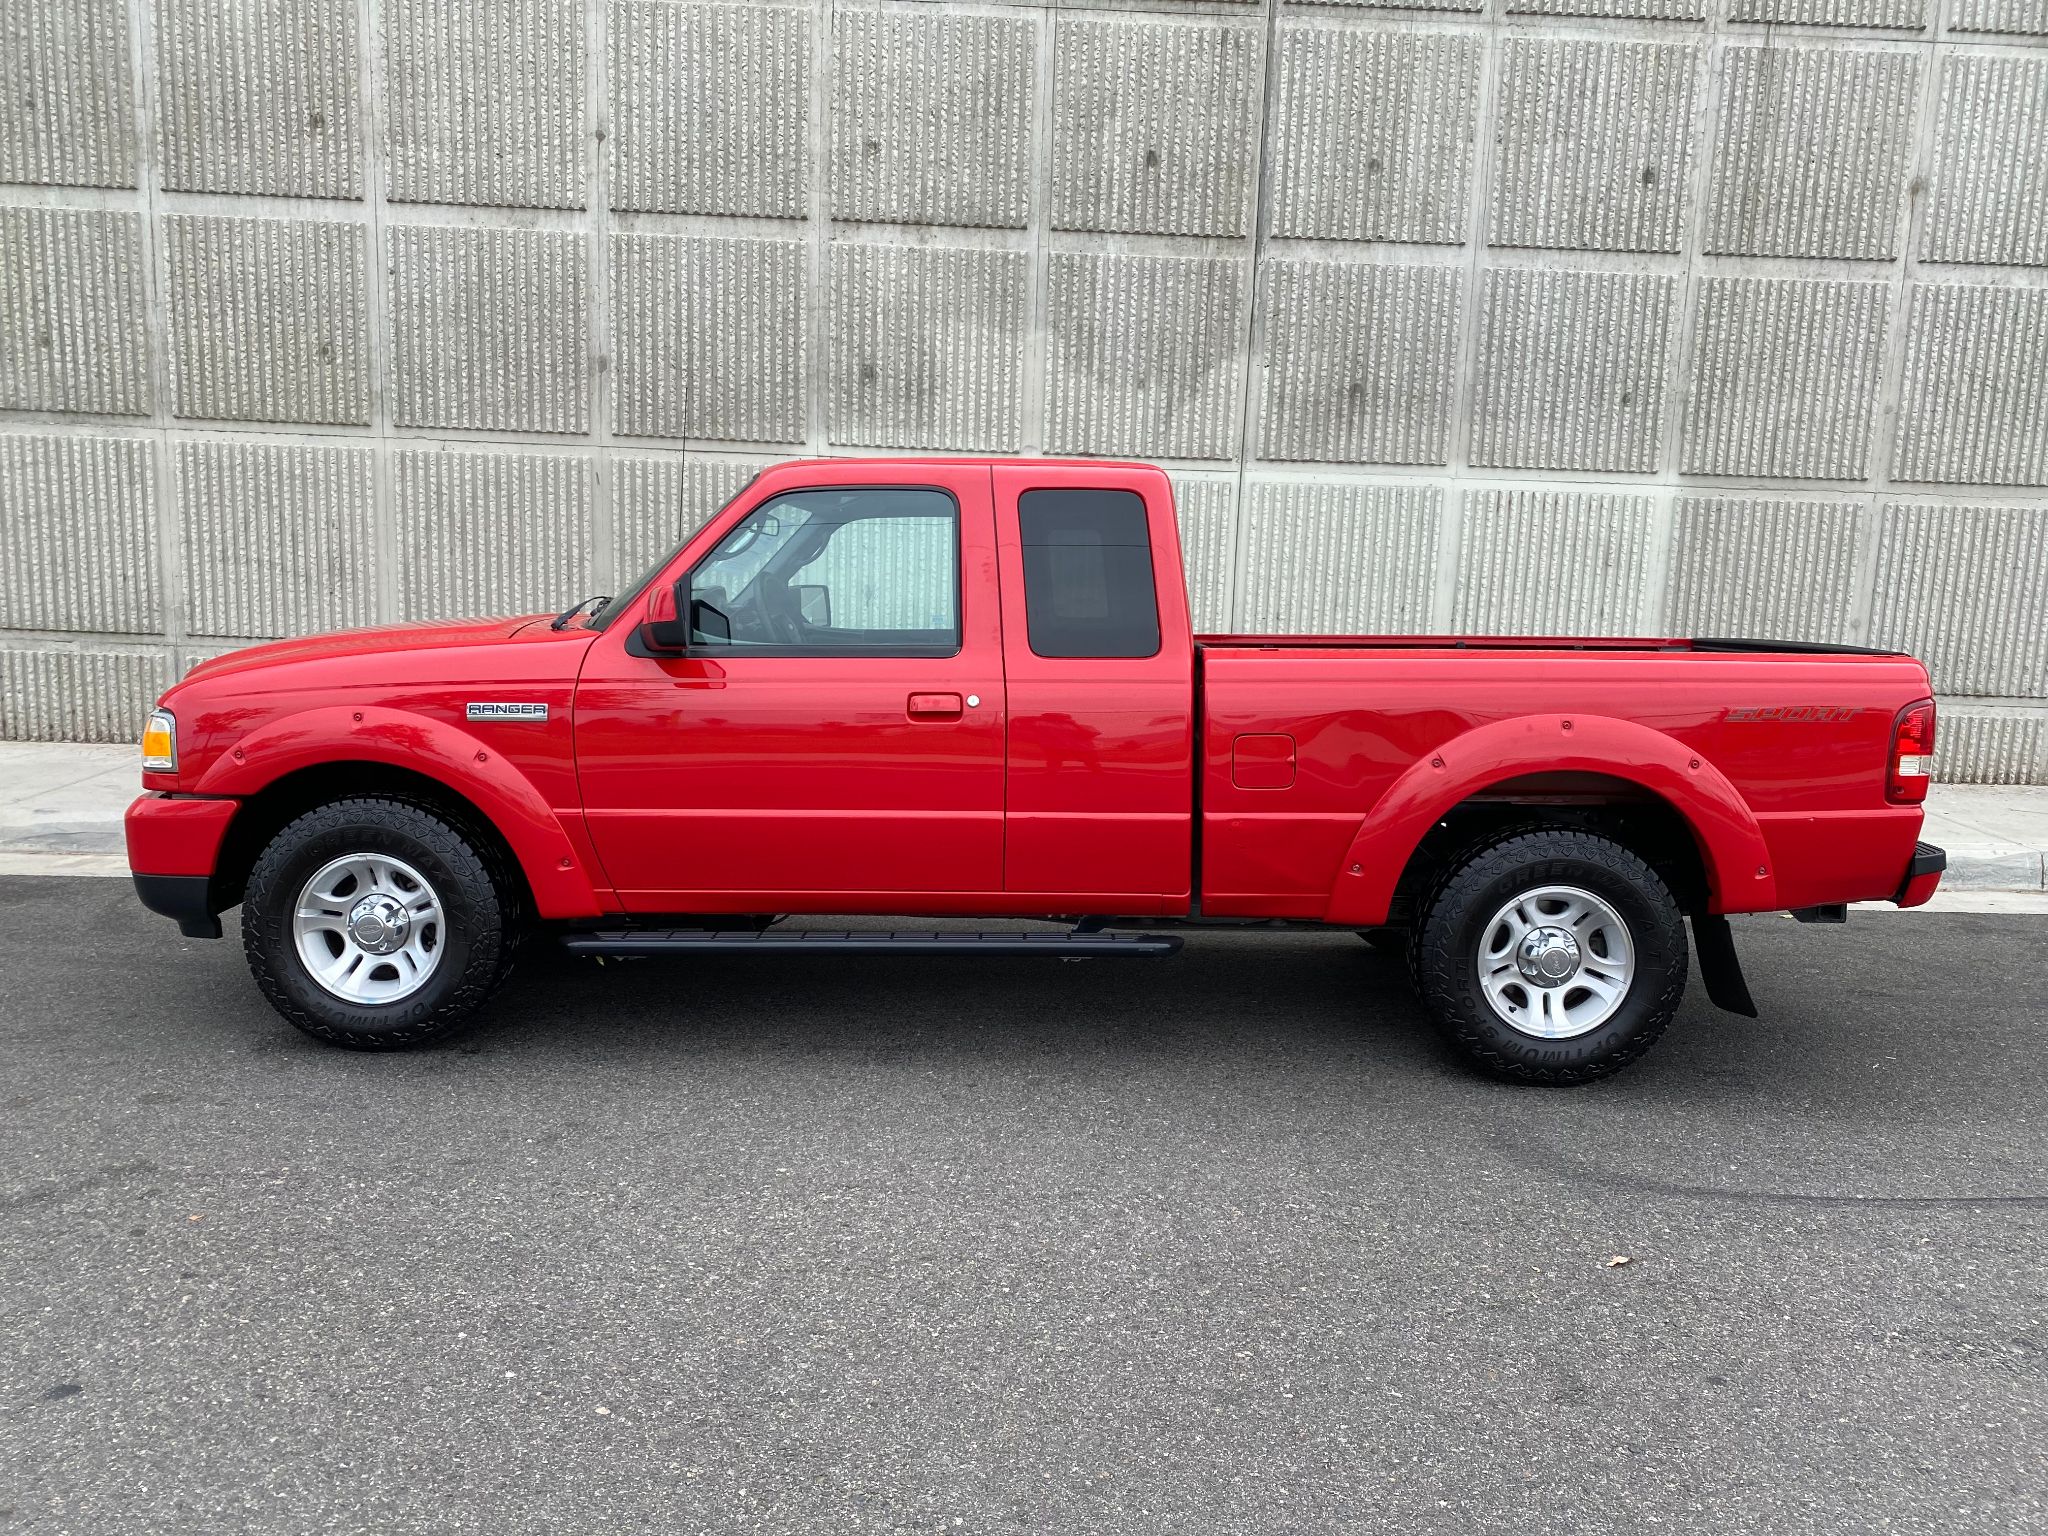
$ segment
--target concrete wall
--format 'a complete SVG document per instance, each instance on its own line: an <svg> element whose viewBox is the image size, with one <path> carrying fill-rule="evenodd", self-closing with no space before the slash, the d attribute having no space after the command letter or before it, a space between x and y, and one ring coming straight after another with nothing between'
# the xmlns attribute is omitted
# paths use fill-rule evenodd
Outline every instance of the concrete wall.
<svg viewBox="0 0 2048 1536"><path fill-rule="evenodd" d="M924 448L1144 456L1168 462L1180 483L1201 623L1266 628L1736 632L1907 646L1929 659L1945 696L1944 775L2042 782L2048 765L2048 0L1244 0L1067 5L660 0L13 0L0 27L0 735L129 739L154 692L190 661L253 637L384 619L557 604L611 586L708 512L755 465L787 454Z"/></svg>

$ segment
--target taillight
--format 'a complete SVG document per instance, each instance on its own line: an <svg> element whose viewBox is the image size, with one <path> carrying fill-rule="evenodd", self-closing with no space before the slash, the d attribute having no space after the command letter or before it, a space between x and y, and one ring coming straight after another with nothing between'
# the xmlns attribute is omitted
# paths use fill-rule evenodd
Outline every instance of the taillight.
<svg viewBox="0 0 2048 1536"><path fill-rule="evenodd" d="M1893 803L1919 803L1925 800L1932 777L1936 713L1934 700L1925 699L1906 706L1895 716L1886 797Z"/></svg>

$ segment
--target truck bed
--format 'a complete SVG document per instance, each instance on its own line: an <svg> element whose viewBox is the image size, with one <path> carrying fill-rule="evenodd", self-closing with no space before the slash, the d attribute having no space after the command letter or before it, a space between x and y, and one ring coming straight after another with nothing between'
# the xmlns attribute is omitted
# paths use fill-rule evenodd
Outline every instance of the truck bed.
<svg viewBox="0 0 2048 1536"><path fill-rule="evenodd" d="M1678 756L1674 797L1714 783L1762 836L1761 871L1719 880L1711 896L1714 911L1770 910L1864 899L1887 888L1912 858L1922 817L1919 806L1889 804L1883 788L1897 711L1930 692L1920 663L1892 653L1747 641L1578 638L1210 635L1197 639L1203 757L1200 785L1203 910L1277 917L1324 917L1348 878L1370 896L1360 910L1382 917L1393 879L1358 850L1359 821L1430 796L1560 801L1644 798L1643 784L1618 778L1615 767Z"/></svg>
<svg viewBox="0 0 2048 1536"><path fill-rule="evenodd" d="M1448 651L1653 652L1663 654L1750 654L1889 656L1902 653L1833 643L1726 637L1663 638L1637 637L1449 636L1311 635L1297 634L1276 635L1215 633L1194 636L1197 651L1228 649L1293 650L1427 650Z"/></svg>

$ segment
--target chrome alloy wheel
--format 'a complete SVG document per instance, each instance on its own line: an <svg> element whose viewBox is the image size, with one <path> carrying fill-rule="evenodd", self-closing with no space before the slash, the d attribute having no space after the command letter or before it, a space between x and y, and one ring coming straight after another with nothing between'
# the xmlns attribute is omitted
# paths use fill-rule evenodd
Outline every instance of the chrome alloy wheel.
<svg viewBox="0 0 2048 1536"><path fill-rule="evenodd" d="M1635 973L1635 953L1626 923L1608 902L1588 890L1566 886L1546 886L1524 892L1501 907L1483 928L1476 967L1481 987L1495 1012L1517 1032L1543 1039L1567 1039L1587 1034L1609 1019L1626 999Z"/></svg>
<svg viewBox="0 0 2048 1536"><path fill-rule="evenodd" d="M315 982L334 997L359 1005L382 1005L408 998L432 977L443 955L446 922L439 896L415 868L389 855L365 852L334 859L315 872L301 890L292 917L292 934L299 958Z"/></svg>

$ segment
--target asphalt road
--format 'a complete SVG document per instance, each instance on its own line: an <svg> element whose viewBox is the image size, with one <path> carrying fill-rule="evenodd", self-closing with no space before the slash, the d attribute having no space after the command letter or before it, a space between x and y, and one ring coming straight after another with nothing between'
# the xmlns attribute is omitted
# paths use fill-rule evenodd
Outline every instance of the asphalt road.
<svg viewBox="0 0 2048 1536"><path fill-rule="evenodd" d="M0 879L0 1532L657 1532L2034 1531L2048 1529L2048 928L2037 916L1881 916L1832 930L1745 919L1737 932L1765 1020L1728 1019L1695 999L1648 1061L1589 1090L1518 1090L1470 1077L1428 1037L1393 965L1347 935L1196 936L1178 961L589 962L541 956L471 1039L424 1055L365 1058L303 1040L257 999L234 944L183 941L115 881Z"/></svg>

